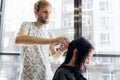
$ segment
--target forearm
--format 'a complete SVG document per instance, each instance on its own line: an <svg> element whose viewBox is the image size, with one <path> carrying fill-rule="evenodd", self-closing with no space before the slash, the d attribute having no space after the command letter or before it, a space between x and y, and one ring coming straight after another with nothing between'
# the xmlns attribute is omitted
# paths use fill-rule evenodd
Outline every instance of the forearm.
<svg viewBox="0 0 120 80"><path fill-rule="evenodd" d="M32 36L22 35L21 36L17 36L15 42L17 44L31 45L35 45L46 44L50 44L51 43L51 39L43 38L36 37Z"/></svg>
<svg viewBox="0 0 120 80"><path fill-rule="evenodd" d="M63 52L59 50L57 51L56 52L54 55L51 56L54 58L59 58L62 54Z"/></svg>
<svg viewBox="0 0 120 80"><path fill-rule="evenodd" d="M54 56L52 55L56 54L56 49L54 47L56 46L54 44L50 44L49 50L50 48L50 54L51 52L50 56Z"/></svg>
<svg viewBox="0 0 120 80"><path fill-rule="evenodd" d="M64 42L66 41L59 43L59 49L57 51L54 47L54 45L50 45L51 57L52 59L56 59L63 55L63 53L67 50L69 42Z"/></svg>
<svg viewBox="0 0 120 80"><path fill-rule="evenodd" d="M53 59L53 62L57 60L61 57L64 52L63 52L59 50L57 51L52 55L51 56L52 61Z"/></svg>
<svg viewBox="0 0 120 80"><path fill-rule="evenodd" d="M60 51L60 49L57 50L55 47L55 44L50 44L50 45L49 49L50 47L51 56L58 58L60 56L61 56L63 51Z"/></svg>

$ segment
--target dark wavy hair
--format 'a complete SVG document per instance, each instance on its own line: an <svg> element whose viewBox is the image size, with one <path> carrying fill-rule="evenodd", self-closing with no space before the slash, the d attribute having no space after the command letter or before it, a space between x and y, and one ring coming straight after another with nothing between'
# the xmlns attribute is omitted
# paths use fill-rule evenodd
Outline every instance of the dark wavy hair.
<svg viewBox="0 0 120 80"><path fill-rule="evenodd" d="M66 56L64 63L64 64L68 64L71 59L73 55L73 52L75 48L79 50L78 51L76 58L75 67L76 70L80 70L82 65L84 62L84 61L88 54L91 50L92 49L94 49L91 43L86 39L82 37L80 37L78 38L73 40L69 45Z"/></svg>

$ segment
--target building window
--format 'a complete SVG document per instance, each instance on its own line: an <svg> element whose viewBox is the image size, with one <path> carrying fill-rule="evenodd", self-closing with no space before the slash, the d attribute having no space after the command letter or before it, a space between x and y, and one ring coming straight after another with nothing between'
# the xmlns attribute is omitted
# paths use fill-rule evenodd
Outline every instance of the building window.
<svg viewBox="0 0 120 80"><path fill-rule="evenodd" d="M82 0L82 9L84 10L88 10L92 9L92 0Z"/></svg>
<svg viewBox="0 0 120 80"><path fill-rule="evenodd" d="M63 7L63 13L67 12L67 6L65 4Z"/></svg>
<svg viewBox="0 0 120 80"><path fill-rule="evenodd" d="M109 18L107 17L101 17L100 20L100 24L101 28L107 29L109 25Z"/></svg>
<svg viewBox="0 0 120 80"><path fill-rule="evenodd" d="M110 57L102 57L104 58L100 58L100 63L105 64L111 64Z"/></svg>
<svg viewBox="0 0 120 80"><path fill-rule="evenodd" d="M102 79L100 80L115 80L114 77L114 75L110 72L103 72L101 76Z"/></svg>
<svg viewBox="0 0 120 80"><path fill-rule="evenodd" d="M67 20L63 20L63 26L66 27L67 25Z"/></svg>
<svg viewBox="0 0 120 80"><path fill-rule="evenodd" d="M99 7L101 11L109 11L110 7L110 5L109 1L100 1L99 3Z"/></svg>
<svg viewBox="0 0 120 80"><path fill-rule="evenodd" d="M68 27L72 27L73 25L73 19L69 19L68 22Z"/></svg>
<svg viewBox="0 0 120 80"><path fill-rule="evenodd" d="M88 15L83 15L82 18L82 26L84 27L88 27L92 26L92 17Z"/></svg>
<svg viewBox="0 0 120 80"><path fill-rule="evenodd" d="M105 45L108 44L106 45L110 44L110 35L106 33L102 33L100 36L100 43L101 45Z"/></svg>
<svg viewBox="0 0 120 80"><path fill-rule="evenodd" d="M103 11L108 9L108 3L107 5L105 1L103 1L99 3L100 7L100 10L104 10Z"/></svg>

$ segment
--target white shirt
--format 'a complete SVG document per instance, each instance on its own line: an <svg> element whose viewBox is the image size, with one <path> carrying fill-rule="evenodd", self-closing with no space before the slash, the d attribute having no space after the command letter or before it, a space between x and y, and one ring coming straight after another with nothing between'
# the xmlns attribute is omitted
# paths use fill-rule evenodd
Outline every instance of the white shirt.
<svg viewBox="0 0 120 80"><path fill-rule="evenodd" d="M51 68L49 57L50 52L49 49L49 45L42 45L38 46L22 46L21 49L22 53L21 51L21 60L22 58L21 69L22 69L21 72L21 80L52 80L53 74ZM28 35L40 37L47 38L53 38L53 34L49 31L44 28L41 28L37 26L35 26L34 22L24 22L21 26L20 30L21 29L24 29L28 34Z"/></svg>

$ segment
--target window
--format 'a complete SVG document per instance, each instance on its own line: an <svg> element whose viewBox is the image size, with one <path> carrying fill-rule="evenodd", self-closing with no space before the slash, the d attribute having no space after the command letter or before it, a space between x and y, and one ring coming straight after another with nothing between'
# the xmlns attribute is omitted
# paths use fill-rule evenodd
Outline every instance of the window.
<svg viewBox="0 0 120 80"><path fill-rule="evenodd" d="M2 21L1 26L2 24L1 28L2 27L1 47L1 52L10 53L14 53L19 52L19 47L14 43L15 37L17 33L17 30L18 32L20 26L23 21L28 21L26 20L31 21L32 21L36 18L35 17L33 10L33 7L35 0L33 0L30 2L27 1L27 0L23 2L22 0L20 1L12 0L10 1L4 1L4 5L3 8L4 10L2 11L4 14L2 18L3 18ZM24 4L24 3L28 3L29 4ZM27 14L30 13L32 14ZM21 6L22 4L22 8Z"/></svg>
<svg viewBox="0 0 120 80"><path fill-rule="evenodd" d="M100 43L103 45L110 44L110 39L109 36L110 38L109 34L104 33L106 34L102 33L100 36L100 40L101 38Z"/></svg>
<svg viewBox="0 0 120 80"><path fill-rule="evenodd" d="M100 2L99 6L100 4L100 10L107 10L108 8L108 2L107 4L104 0L103 2Z"/></svg>
<svg viewBox="0 0 120 80"><path fill-rule="evenodd" d="M100 20L100 24L101 28L107 29L109 25L109 18L107 17L101 17Z"/></svg>
<svg viewBox="0 0 120 80"><path fill-rule="evenodd" d="M67 25L67 20L63 20L63 26L66 27Z"/></svg>
<svg viewBox="0 0 120 80"><path fill-rule="evenodd" d="M17 80L19 76L20 69L20 65L19 62L20 64L19 57L20 56L14 55L0 55L0 79L5 80Z"/></svg>
<svg viewBox="0 0 120 80"><path fill-rule="evenodd" d="M82 26L84 27L88 27L92 26L92 17L89 15L83 15L82 18Z"/></svg>
<svg viewBox="0 0 120 80"><path fill-rule="evenodd" d="M111 64L110 59L111 58L102 57L104 58L100 58L100 63L107 64Z"/></svg>
<svg viewBox="0 0 120 80"><path fill-rule="evenodd" d="M92 8L92 4L93 6L92 1L93 0L83 0L82 3L82 9L87 10L93 9Z"/></svg>
<svg viewBox="0 0 120 80"><path fill-rule="evenodd" d="M91 75L90 74L91 79L89 80L117 80L117 79L119 80L120 70L118 67L119 65L120 67L120 42L120 38L118 38L120 34L119 29L120 31L120 26L119 28L120 22L120 14L119 16L120 10L119 12L120 7L119 0L96 0L98 1L92 0L82 0L82 36L88 39L93 43L95 50L93 59L94 61L89 65L88 65L87 69L90 71L87 73L86 74L90 73ZM93 7L88 10L88 4L86 4L90 2L91 2L92 6ZM87 79L89 78L87 75Z"/></svg>
<svg viewBox="0 0 120 80"><path fill-rule="evenodd" d="M102 80L115 80L113 74L108 72L103 72L102 75Z"/></svg>
<svg viewBox="0 0 120 80"><path fill-rule="evenodd" d="M34 2L38 1L37 0L27 1L29 0L23 1L22 0L17 2L16 0L12 0L10 1L5 1L4 12L4 17L2 22L3 26L2 25L3 29L3 33L2 38L3 39L1 43L2 43L1 48L2 48L2 52L9 53L15 53L20 51L19 46L17 46L14 42L16 34L19 29L20 26L23 21L33 21L35 20L35 16L33 12L33 8ZM67 26L70 26L72 30L73 28L74 30L73 19L74 21L73 17L69 17L74 15L74 6L72 2L71 3L67 3L67 6L72 8L66 8L68 12L65 13L58 9L58 8L62 8L63 4L65 7L66 3L63 3L62 5L62 1L58 2L60 1L54 1L57 3L55 4L52 2L51 2L53 6L52 11L53 11L51 16L50 22L47 26L47 28L52 30L53 31L59 31L56 34L56 36L61 34L61 30L64 32L65 32L65 36L68 35L70 35L69 32L66 32L67 30ZM63 20L67 21L67 25L65 29L63 31L62 28L64 27L61 25L65 24L61 21ZM65 16L66 15L68 14L70 15L66 17L62 16L63 12ZM28 3L29 4L24 4L24 3ZM53 16L58 16L56 17ZM21 6L22 4L22 8ZM60 7L57 7L58 6ZM64 10L64 7L63 8Z"/></svg>
<svg viewBox="0 0 120 80"><path fill-rule="evenodd" d="M91 41L95 48L93 60L90 65L87 65L87 70L88 70L85 74L87 79L90 80L119 80L120 70L120 41L120 36L119 38L120 32L120 26L119 28L120 22L120 1L118 0L82 0L82 7L81 6L81 0L61 0L63 1L57 0L48 0L52 2L53 8L52 17L49 24L46 27L56 33L55 35L62 35L66 36L70 40L74 39L74 35L72 34L75 34L73 27L74 29L74 17L76 18L76 23L78 20L80 25L78 27L81 29L81 20L81 19L78 18L82 18L82 29L77 32L77 34L80 34ZM20 61L19 57L20 56L15 54L17 53L19 54L19 46L15 45L14 43L14 39L19 28L21 23L24 21L29 21L27 20L34 21L35 17L33 11L33 3L38 0L34 0L7 0L1 0L1 2L5 4L2 7L2 11L0 14L1 20L2 18L0 29L0 52L5 53L7 53L7 55L1 55L0 53L0 79L5 80L15 80L18 78L20 65L19 67L19 65ZM74 1L79 1L76 3L80 3L79 8L78 10L82 8L82 9L82 15L80 10L75 12L80 12L80 14L74 15ZM53 70L55 70L55 67L53 67ZM51 66L57 66L55 65L57 64L53 65ZM4 15L1 14L4 12Z"/></svg>
<svg viewBox="0 0 120 80"><path fill-rule="evenodd" d="M67 5L63 6L63 11L64 13L67 12L67 6L65 6Z"/></svg>
<svg viewBox="0 0 120 80"><path fill-rule="evenodd" d="M108 11L106 12L111 11L113 5L111 5L112 1L106 0L102 0L104 1L100 1L99 4L99 9L102 11Z"/></svg>
<svg viewBox="0 0 120 80"><path fill-rule="evenodd" d="M3 1L4 5L1 7L3 7L3 11L2 12L5 14L2 14L2 19L0 28L0 63L0 80L18 80L19 76L20 68L20 57L19 55L20 51L20 47L14 43L15 37L16 36L22 22L27 21L33 22L35 20L35 16L33 11L33 7L34 3L38 0L0 0L1 1ZM69 0L69 2L67 1L63 2L59 0L48 0L52 5L52 9L51 18L49 24L46 25L46 28L54 32L55 32L55 36L62 35L66 37L70 40L74 39L74 4L74 0ZM56 66L54 67L52 67L53 72L57 67L59 65L58 63L51 66ZM67 5L66 11L65 14L63 10L65 10L63 6L64 6ZM66 24L67 25L63 26L65 23L63 23L66 22ZM1 12L0 13L0 20L1 18ZM67 27L70 26L70 28ZM63 16L66 15L68 16ZM62 21L64 20L64 22ZM63 58L62 59L63 61Z"/></svg>
<svg viewBox="0 0 120 80"><path fill-rule="evenodd" d="M73 25L73 19L66 19L64 20L63 21L63 25L64 27L62 28L66 27L70 28L71 27L72 29Z"/></svg>

